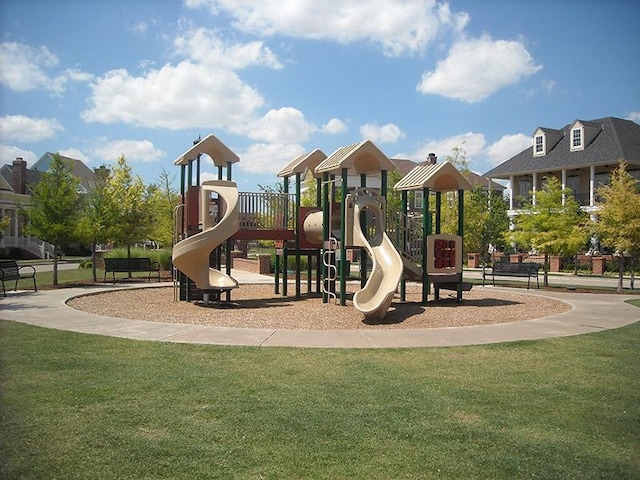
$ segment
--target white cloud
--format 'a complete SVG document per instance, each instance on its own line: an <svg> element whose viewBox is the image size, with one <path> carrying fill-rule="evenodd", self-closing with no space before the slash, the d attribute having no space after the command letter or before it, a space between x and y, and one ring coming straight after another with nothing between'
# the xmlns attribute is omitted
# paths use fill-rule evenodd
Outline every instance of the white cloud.
<svg viewBox="0 0 640 480"><path fill-rule="evenodd" d="M347 127L345 123L341 120L336 118L332 118L322 127L322 131L329 134L339 134L347 132Z"/></svg>
<svg viewBox="0 0 640 480"><path fill-rule="evenodd" d="M367 123L360 127L360 133L363 139L368 139L375 143L395 143L406 136L406 135L397 125L390 123L380 126L376 124Z"/></svg>
<svg viewBox="0 0 640 480"><path fill-rule="evenodd" d="M19 157L26 161L28 166L32 165L39 157L33 152L13 145L0 144L0 158L2 158L4 162L2 163L11 163L15 159Z"/></svg>
<svg viewBox="0 0 640 480"><path fill-rule="evenodd" d="M71 148L67 149L62 149L56 152L68 158L72 158L78 160L80 160L86 164L90 164L90 158L82 151L75 148Z"/></svg>
<svg viewBox="0 0 640 480"><path fill-rule="evenodd" d="M37 48L14 42L1 42L0 47L0 65L6 66L0 69L0 83L13 90L20 91L27 91L39 89L47 90L55 94L61 94L64 90L68 81L86 81L92 76L76 69L70 69L58 75L53 75L46 72L58 66L59 59L44 46ZM8 64L12 68L5 68Z"/></svg>
<svg viewBox="0 0 640 480"><path fill-rule="evenodd" d="M152 142L147 140L132 140L123 139L119 140L109 141L92 148L92 153L105 161L114 162L122 155L125 155L128 161L152 162L160 159L166 154L161 150L156 148Z"/></svg>
<svg viewBox="0 0 640 480"><path fill-rule="evenodd" d="M177 37L174 42L176 52L198 63L202 63L213 67L234 70L256 65L277 69L281 69L282 65L275 54L261 41L257 41L227 45L212 31L201 27L193 31L189 31L183 36Z"/></svg>
<svg viewBox="0 0 640 480"><path fill-rule="evenodd" d="M306 141L313 132L317 131L318 128L306 121L302 112L292 107L284 107L277 110L273 109L269 111L260 119L249 125L247 133L250 138L274 143L288 144L289 143L297 143Z"/></svg>
<svg viewBox="0 0 640 480"><path fill-rule="evenodd" d="M637 112L630 112L627 117L627 119L633 121L637 123L640 123L640 111L635 111Z"/></svg>
<svg viewBox="0 0 640 480"><path fill-rule="evenodd" d="M454 148L459 148L464 150L467 160L471 163L473 157L477 157L483 155L486 142L484 134L471 132L457 135L443 139L431 140L424 143L412 154L402 156L409 158L417 162L425 161L429 153L435 153L439 161L445 161L447 157L451 155ZM398 154L399 159L401 155Z"/></svg>
<svg viewBox="0 0 640 480"><path fill-rule="evenodd" d="M486 149L486 156L488 161L491 166L496 166L504 162L532 145L532 137L522 134L514 134L512 135L504 135L497 141L490 145Z"/></svg>
<svg viewBox="0 0 640 480"><path fill-rule="evenodd" d="M436 94L472 103L482 101L503 87L514 84L542 69L542 65L537 65L522 43L516 41L494 40L486 35L478 39L464 40L453 45L449 51L448 57L437 64L435 71L425 72L416 89L422 93L427 94Z"/></svg>
<svg viewBox="0 0 640 480"><path fill-rule="evenodd" d="M241 170L252 173L263 173L274 174L294 158L299 155L305 152L305 148L297 144L285 144L273 143L265 144L261 143L259 144L254 144L239 154L241 160L238 165Z"/></svg>
<svg viewBox="0 0 640 480"><path fill-rule="evenodd" d="M10 115L0 118L0 134L3 139L21 142L36 142L48 139L54 138L57 132L65 131L63 127L56 119L33 118L22 115Z"/></svg>
<svg viewBox="0 0 640 480"><path fill-rule="evenodd" d="M366 2L359 0L343 0L336 2L309 0L296 0L290 1L274 0L186 0L186 5L191 8L207 6L213 15L217 15L224 11L234 18L233 26L241 30L260 35L285 35L299 38L322 39L346 43L358 41L368 41L380 46L385 54L391 56L420 52L431 43L443 27L460 32L468 22L468 14L451 12L447 3L439 4L433 0L370 0Z"/></svg>
<svg viewBox="0 0 640 480"><path fill-rule="evenodd" d="M132 76L125 69L111 70L91 84L92 94L90 101L90 107L82 113L82 118L88 122L114 123L119 122L150 127L158 127L171 129L192 128L201 128L230 130L245 125L255 119L256 110L264 104L264 100L258 91L246 84L231 70L217 70L201 64L195 64L189 61L183 61L176 65L166 65L159 69L152 70L141 76Z"/></svg>

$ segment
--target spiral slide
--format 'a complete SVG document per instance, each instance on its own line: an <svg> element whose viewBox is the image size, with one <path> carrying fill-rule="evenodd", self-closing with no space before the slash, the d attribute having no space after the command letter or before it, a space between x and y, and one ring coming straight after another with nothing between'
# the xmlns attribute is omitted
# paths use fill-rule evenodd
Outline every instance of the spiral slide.
<svg viewBox="0 0 640 480"><path fill-rule="evenodd" d="M385 221L380 199L365 190L360 189L355 192L353 199L354 208L353 223L353 243L366 249L373 262L372 272L363 288L355 293L353 299L353 304L366 318L381 319L385 316L391 304L403 271L403 262L400 255L385 232ZM363 210L371 210L375 217L375 226L373 238L367 239L363 231L360 220Z"/></svg>
<svg viewBox="0 0 640 480"><path fill-rule="evenodd" d="M200 221L202 225L202 231L179 242L174 246L172 257L174 266L192 280L200 290L229 290L238 287L236 280L221 271L208 267L210 252L236 233L239 229L239 211L237 186L235 182L219 180L203 182L200 189ZM220 220L214 224L214 220L209 212L209 201L211 193L218 193L218 216Z"/></svg>

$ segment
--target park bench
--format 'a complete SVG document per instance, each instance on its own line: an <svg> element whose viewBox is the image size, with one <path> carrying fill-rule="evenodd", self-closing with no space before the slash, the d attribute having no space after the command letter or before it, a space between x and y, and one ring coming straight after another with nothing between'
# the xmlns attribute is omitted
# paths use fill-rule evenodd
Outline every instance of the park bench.
<svg viewBox="0 0 640 480"><path fill-rule="evenodd" d="M538 273L540 268L540 264L531 262L523 263L495 262L491 265L483 266L482 277L482 284L484 287L486 278L491 275L493 285L495 286L495 276L527 277L527 289L530 289L530 283L532 278L536 278L537 288L539 288L539 280Z"/></svg>
<svg viewBox="0 0 640 480"><path fill-rule="evenodd" d="M14 291L17 290L18 280L30 278L33 280L34 287L34 291L37 291L36 281L35 277L36 271L35 267L28 265L23 265L19 266L15 260L0 260L0 279L2 282L3 295L6 297L5 281L15 280Z"/></svg>
<svg viewBox="0 0 640 480"><path fill-rule="evenodd" d="M159 282L160 280L160 266L158 262L151 262L150 258L143 257L141 258L104 258L105 266L104 281L106 281L106 276L108 272L111 272L113 276L113 282L116 283L115 274L117 273L142 272L148 272L148 279L150 283L152 273L157 272Z"/></svg>

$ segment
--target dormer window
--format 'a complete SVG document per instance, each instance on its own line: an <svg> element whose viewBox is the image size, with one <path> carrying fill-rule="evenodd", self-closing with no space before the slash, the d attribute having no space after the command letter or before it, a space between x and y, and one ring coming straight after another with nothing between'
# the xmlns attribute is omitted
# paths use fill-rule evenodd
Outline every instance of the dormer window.
<svg viewBox="0 0 640 480"><path fill-rule="evenodd" d="M583 137L583 133L582 128L575 128L571 130L571 151L583 150L584 148Z"/></svg>
<svg viewBox="0 0 640 480"><path fill-rule="evenodd" d="M556 146L563 136L563 132L561 130L557 130L540 127L533 133L533 157L541 157L547 155Z"/></svg>
<svg viewBox="0 0 640 480"><path fill-rule="evenodd" d="M534 156L540 156L545 155L544 136L545 135L536 135L534 138Z"/></svg>

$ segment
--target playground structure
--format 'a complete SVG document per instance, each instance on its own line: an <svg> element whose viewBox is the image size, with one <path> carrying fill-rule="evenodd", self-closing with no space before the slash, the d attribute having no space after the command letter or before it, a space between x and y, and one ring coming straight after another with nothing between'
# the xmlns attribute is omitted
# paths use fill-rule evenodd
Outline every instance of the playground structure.
<svg viewBox="0 0 640 480"><path fill-rule="evenodd" d="M181 204L176 210L176 241L173 251L173 263L176 270L176 298L189 301L201 298L207 305L212 295L218 302L225 293L229 302L232 290L238 286L231 274L233 245L236 240L274 240L276 246L275 293L287 296L289 256L295 257L295 297L301 297L301 257L308 257L307 290L312 292L312 278L315 272L316 292L322 292L323 302L335 301L346 306L346 280L351 273L350 260L359 256L360 289L353 294L353 305L367 318L380 319L385 316L400 285L400 300L405 302L406 280L422 281L422 303L426 304L432 284L436 300L441 289L455 290L460 301L463 291L471 288L462 279L463 194L472 186L449 162L431 165L418 165L394 186L402 194L402 208L391 219L386 216L387 174L396 166L369 140L340 148L328 157L320 149L299 155L276 174L283 179L283 193L240 193L232 179L232 165L240 159L212 134L195 144L174 162L181 167ZM459 205L458 235L440 234L441 193L457 190ZM303 179L310 171L317 182L315 206L304 208L301 204ZM201 158L209 156L218 170L218 180L200 182ZM423 196L422 212L408 214L409 192L421 191ZM435 234L429 200L431 191L436 193ZM347 184L354 175L360 179L358 186ZM292 177L295 183L295 193L289 193Z"/></svg>

